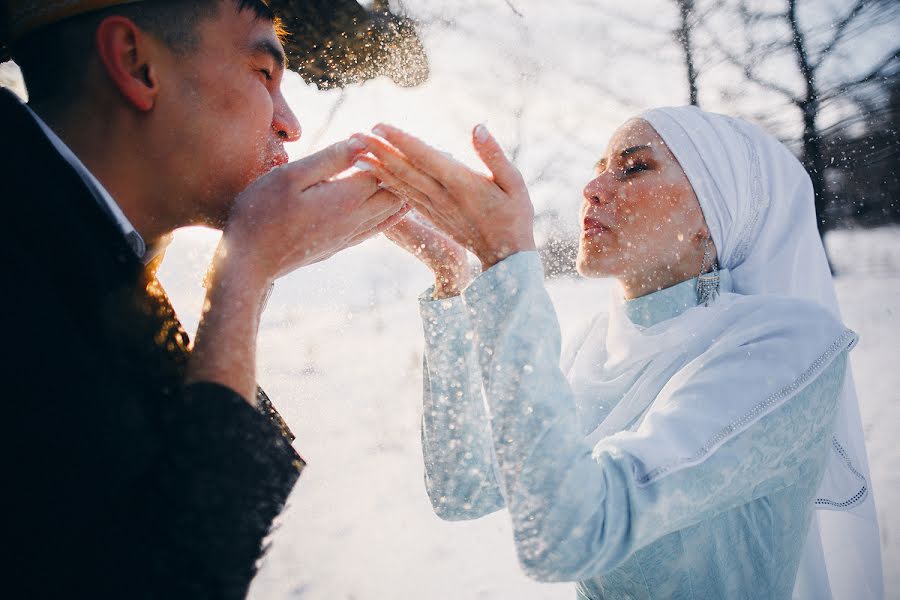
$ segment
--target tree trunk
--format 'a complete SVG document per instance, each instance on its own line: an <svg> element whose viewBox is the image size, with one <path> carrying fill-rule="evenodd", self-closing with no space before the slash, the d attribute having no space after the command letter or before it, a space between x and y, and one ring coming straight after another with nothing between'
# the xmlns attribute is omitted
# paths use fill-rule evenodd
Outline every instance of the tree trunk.
<svg viewBox="0 0 900 600"><path fill-rule="evenodd" d="M826 186L824 161L820 134L816 126L816 115L818 111L817 102L811 102L800 107L803 115L803 162L811 179L815 197L815 205L817 224L820 234L824 238L825 232L831 229L832 223L828 220L827 213L828 204L827 199L828 194Z"/></svg>
<svg viewBox="0 0 900 600"><path fill-rule="evenodd" d="M797 13L797 0L788 0L788 10L787 15L792 34L792 44L799 69L805 81L805 95L798 105L802 113L803 123L803 163L811 179L813 189L817 228L824 244L824 235L831 225L826 216L827 200L827 193L825 177L825 170L820 133L817 127L817 118L820 106L815 70L811 63L807 49L805 37L800 25ZM829 264L833 274L834 270L829 257Z"/></svg>
<svg viewBox="0 0 900 600"><path fill-rule="evenodd" d="M680 43L684 55L689 93L689 101L691 105L699 107L697 77L697 73L694 62L691 35L691 27L693 18L694 0L677 0L680 13L680 26L676 33L676 39Z"/></svg>

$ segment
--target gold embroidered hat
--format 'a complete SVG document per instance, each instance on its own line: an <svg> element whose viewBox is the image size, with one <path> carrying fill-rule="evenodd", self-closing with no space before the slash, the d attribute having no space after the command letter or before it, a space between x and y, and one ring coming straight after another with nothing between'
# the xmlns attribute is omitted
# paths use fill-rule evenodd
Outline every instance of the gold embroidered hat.
<svg viewBox="0 0 900 600"><path fill-rule="evenodd" d="M279 30L286 31L283 41L288 58L289 68L296 71L308 82L323 88L341 87L385 74L401 86L413 86L424 82L428 75L428 64L424 49L411 19L391 12L387 0L373 0L371 8L364 7L355 0L331 0L325 3L306 0L259 0L269 7L276 18ZM83 14L113 6L154 0L0 0L0 62L10 59L10 48L17 40L43 27Z"/></svg>

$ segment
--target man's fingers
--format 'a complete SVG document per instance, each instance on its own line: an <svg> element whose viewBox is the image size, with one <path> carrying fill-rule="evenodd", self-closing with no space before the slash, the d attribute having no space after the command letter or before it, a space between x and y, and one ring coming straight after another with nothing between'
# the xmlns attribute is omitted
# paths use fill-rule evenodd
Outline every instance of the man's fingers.
<svg viewBox="0 0 900 600"><path fill-rule="evenodd" d="M499 144L482 123L473 128L473 145L478 155L493 175L495 183L506 193L518 192L524 185L524 181L518 169L508 160Z"/></svg>
<svg viewBox="0 0 900 600"><path fill-rule="evenodd" d="M329 204L333 204L339 215L362 208L375 193L379 191L378 180L369 173L359 172L346 177L331 181L321 182L308 191L312 193L321 193L327 195Z"/></svg>
<svg viewBox="0 0 900 600"><path fill-rule="evenodd" d="M334 144L302 159L288 164L281 167L290 173L299 188L304 190L321 182L326 181L350 168L358 155L364 153L366 149L364 144L357 140L351 138Z"/></svg>
<svg viewBox="0 0 900 600"><path fill-rule="evenodd" d="M374 134L386 140L403 154L418 169L436 180L446 188L457 188L468 174L469 169L454 159L421 141L417 138L394 127L384 124L380 124L372 129Z"/></svg>

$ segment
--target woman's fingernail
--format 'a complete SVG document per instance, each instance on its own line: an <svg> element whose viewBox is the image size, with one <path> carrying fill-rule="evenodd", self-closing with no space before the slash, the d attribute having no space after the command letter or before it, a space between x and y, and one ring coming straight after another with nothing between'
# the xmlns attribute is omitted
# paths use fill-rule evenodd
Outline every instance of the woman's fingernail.
<svg viewBox="0 0 900 600"><path fill-rule="evenodd" d="M384 126L380 124L373 127L372 132L376 135L383 138L385 137L387 132Z"/></svg>
<svg viewBox="0 0 900 600"><path fill-rule="evenodd" d="M368 171L370 172L374 170L373 166L367 162L360 160L356 160L353 164L354 167L362 171Z"/></svg>
<svg viewBox="0 0 900 600"><path fill-rule="evenodd" d="M355 137L351 137L347 142L347 146L354 154L363 152L366 150L366 146L363 141Z"/></svg>
<svg viewBox="0 0 900 600"><path fill-rule="evenodd" d="M484 124L478 124L474 130L474 136L479 142L483 142L487 141L490 135L488 130Z"/></svg>

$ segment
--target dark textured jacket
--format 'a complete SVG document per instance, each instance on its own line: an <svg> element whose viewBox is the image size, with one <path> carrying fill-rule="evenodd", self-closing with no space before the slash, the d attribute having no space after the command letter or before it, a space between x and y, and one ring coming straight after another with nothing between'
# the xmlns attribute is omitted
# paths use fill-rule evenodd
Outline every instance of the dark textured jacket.
<svg viewBox="0 0 900 600"><path fill-rule="evenodd" d="M189 341L151 268L145 268L71 166L63 160L22 105L7 90L0 90L0 202L3 218L2 281L3 444L4 552L3 596L11 598L244 598L266 535L304 465L262 392L263 409L255 410L234 391L213 383L184 384Z"/></svg>

